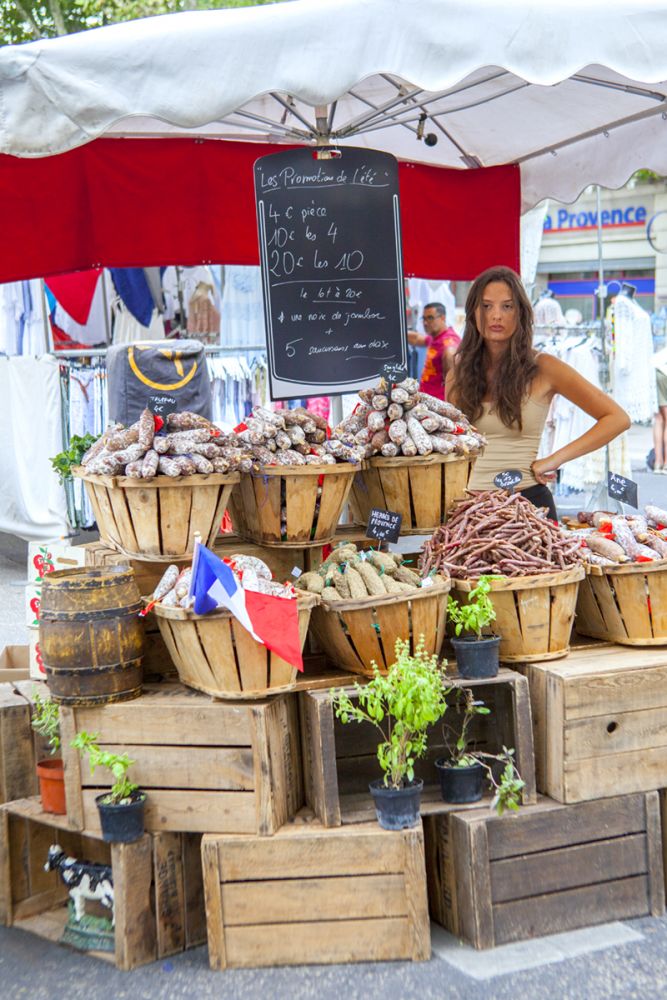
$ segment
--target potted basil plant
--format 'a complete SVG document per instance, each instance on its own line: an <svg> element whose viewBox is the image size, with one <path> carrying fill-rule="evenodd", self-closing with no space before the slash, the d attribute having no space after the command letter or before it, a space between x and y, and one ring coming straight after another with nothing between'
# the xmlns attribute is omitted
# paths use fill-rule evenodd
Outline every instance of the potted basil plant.
<svg viewBox="0 0 667 1000"><path fill-rule="evenodd" d="M36 687L32 695L32 712L31 727L47 741L51 756L37 761L36 770L39 783L42 808L44 812L62 815L66 814L66 809L63 762L61 757L56 755L61 745L59 723L59 705L48 697L43 698Z"/></svg>
<svg viewBox="0 0 667 1000"><path fill-rule="evenodd" d="M119 843L129 843L137 840L143 835L146 794L138 789L137 784L131 782L128 777L128 770L134 762L126 753L118 754L101 749L98 743L99 735L83 731L78 733L72 741L71 745L82 753L87 754L91 773L99 766L109 769L115 778L110 790L96 797L95 801L99 812L103 838L106 842Z"/></svg>
<svg viewBox="0 0 667 1000"><path fill-rule="evenodd" d="M354 699L344 690L332 689L332 700L336 716L345 724L353 722L370 724L376 728L382 738L377 750L377 758L384 776L370 784L379 824L385 829L397 830L415 826L420 819L420 797L424 781L415 778L415 762L426 754L428 729L442 717L446 708L446 697L449 692L445 675L438 663L437 655L427 654L422 635L413 655L408 640L397 640L395 646L396 662L392 664L386 675L380 673L377 665L373 662L374 676L366 685L354 685Z"/></svg>
<svg viewBox="0 0 667 1000"><path fill-rule="evenodd" d="M461 676L467 679L492 677L497 675L499 667L499 651L500 637L483 634L483 630L492 624L496 617L496 613L489 595L491 588L491 581L498 578L484 575L479 578L476 586L468 593L466 604L448 597L448 617L455 627L456 638L452 638L451 642L455 652L458 671ZM461 637L463 630L472 634Z"/></svg>
<svg viewBox="0 0 667 1000"><path fill-rule="evenodd" d="M461 804L479 801L483 795L485 778L493 794L491 805L501 815L506 809L519 810L521 791L525 785L516 768L514 761L514 750L503 747L500 753L494 754L475 750L471 748L470 726L476 715L490 715L490 709L481 701L476 700L471 689L459 689L459 697L463 699L463 709L461 723L457 730L450 726L442 726L450 757L437 759L435 765L439 774L442 798L445 802ZM450 745L448 737L453 731L456 737L454 744Z"/></svg>

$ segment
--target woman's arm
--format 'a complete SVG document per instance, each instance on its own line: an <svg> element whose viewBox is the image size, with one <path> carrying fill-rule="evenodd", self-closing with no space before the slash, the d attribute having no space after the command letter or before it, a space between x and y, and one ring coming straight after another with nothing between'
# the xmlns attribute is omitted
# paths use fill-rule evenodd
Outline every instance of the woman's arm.
<svg viewBox="0 0 667 1000"><path fill-rule="evenodd" d="M631 423L627 413L606 394L586 380L573 368L553 356L544 354L538 357L538 378L550 396L557 394L562 395L595 419L596 423L585 433L547 457L535 461L531 467L536 480L540 483L545 483L555 478L555 472L561 465L598 449L629 428Z"/></svg>

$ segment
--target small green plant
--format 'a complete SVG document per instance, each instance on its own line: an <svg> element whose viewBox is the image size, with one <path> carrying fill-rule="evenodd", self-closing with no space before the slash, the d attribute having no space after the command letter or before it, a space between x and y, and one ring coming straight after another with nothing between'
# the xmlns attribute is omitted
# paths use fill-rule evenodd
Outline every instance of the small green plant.
<svg viewBox="0 0 667 1000"><path fill-rule="evenodd" d="M83 456L95 442L98 436L92 435L87 433L82 437L78 435L72 435L68 448L50 459L54 471L58 474L61 485L71 479L71 468L80 464Z"/></svg>
<svg viewBox="0 0 667 1000"><path fill-rule="evenodd" d="M38 733L47 739L52 757L59 750L61 743L59 725L59 713L58 704L49 698L43 698L40 694L38 689L34 688L31 726Z"/></svg>
<svg viewBox="0 0 667 1000"><path fill-rule="evenodd" d="M372 663L374 676L367 685L355 684L356 700L352 700L345 691L332 689L332 699L336 716L345 724L352 722L370 723L381 733L382 741L378 746L377 757L384 776L384 786L398 788L414 780L414 762L425 755L427 744L427 729L442 717L447 706L446 697L449 692L445 675L436 656L426 653L424 639L422 635L412 656L408 640L397 640L395 646L396 661L385 676L380 673L376 663Z"/></svg>
<svg viewBox="0 0 667 1000"><path fill-rule="evenodd" d="M448 601L448 616L455 626L456 637L460 636L462 631L474 632L478 639L483 639L482 630L492 623L496 617L495 610L489 596L491 589L491 581L499 577L483 576L479 578L477 585L468 593L468 602L463 605L450 597Z"/></svg>
<svg viewBox="0 0 667 1000"><path fill-rule="evenodd" d="M476 700L471 689L457 689L458 701L457 710L462 712L462 720L456 728L443 723L443 732L450 756L448 762L451 767L467 767L478 763L485 769L488 781L494 792L494 796L491 805L500 815L507 809L515 811L519 810L521 791L525 785L516 768L514 760L514 749L503 747L501 753L493 754L471 749L470 727L476 715L490 715L490 709L481 701ZM450 743L451 733L456 735L455 742ZM502 771L498 772L498 765L502 765Z"/></svg>
<svg viewBox="0 0 667 1000"><path fill-rule="evenodd" d="M88 755L91 775L97 766L104 767L111 771L115 780L107 796L102 800L103 804L118 805L125 804L129 801L132 794L138 789L138 785L128 781L127 773L131 765L135 763L127 754L116 754L109 751L103 751L99 745L99 733L91 734L81 730L73 739L71 745L79 751Z"/></svg>

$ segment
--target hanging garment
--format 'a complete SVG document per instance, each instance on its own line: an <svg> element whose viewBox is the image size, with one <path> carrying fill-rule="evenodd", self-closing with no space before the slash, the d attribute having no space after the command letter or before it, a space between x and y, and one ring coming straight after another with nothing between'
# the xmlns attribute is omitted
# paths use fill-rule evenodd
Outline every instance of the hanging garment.
<svg viewBox="0 0 667 1000"><path fill-rule="evenodd" d="M225 280L221 305L221 333L220 344L228 346L250 346L263 345L266 340L264 309L260 268L230 265L225 267Z"/></svg>
<svg viewBox="0 0 667 1000"><path fill-rule="evenodd" d="M93 269L51 276L45 279L45 283L65 312L78 324L83 326L87 324L102 268Z"/></svg>
<svg viewBox="0 0 667 1000"><path fill-rule="evenodd" d="M51 317L54 334L54 342L63 333L72 342L72 346L103 346L107 344L111 327L108 304L114 294L112 285L108 272L95 272L96 282L92 298L89 304L86 320L82 323L69 313L66 305L58 297Z"/></svg>
<svg viewBox="0 0 667 1000"><path fill-rule="evenodd" d="M614 337L614 352L612 358L612 392L614 400L628 413L634 423L649 422L657 410L657 396L655 375L652 360L654 351L650 315L634 300L622 294L615 298L613 323Z"/></svg>
<svg viewBox="0 0 667 1000"><path fill-rule="evenodd" d="M134 318L142 325L148 327L151 321L155 303L146 276L142 268L109 268L115 289Z"/></svg>
<svg viewBox="0 0 667 1000"><path fill-rule="evenodd" d="M0 478L0 530L28 540L48 539L60 536L68 531L67 513L64 494L49 460L63 449L61 424L62 416L59 364L53 357L45 356L39 359L26 357L0 358L0 398L4 401L0 411L0 440L3 444L3 474Z"/></svg>
<svg viewBox="0 0 667 1000"><path fill-rule="evenodd" d="M539 299L534 308L534 323L538 326L565 326L565 318L560 303L549 295Z"/></svg>
<svg viewBox="0 0 667 1000"><path fill-rule="evenodd" d="M44 321L42 286L39 278L34 280L0 284L0 352L11 356L19 354L30 356L37 356L46 352L49 348Z"/></svg>
<svg viewBox="0 0 667 1000"><path fill-rule="evenodd" d="M193 335L205 343L214 344L219 342L220 336L220 314L214 303L214 286L200 281L188 303L187 328L188 335Z"/></svg>

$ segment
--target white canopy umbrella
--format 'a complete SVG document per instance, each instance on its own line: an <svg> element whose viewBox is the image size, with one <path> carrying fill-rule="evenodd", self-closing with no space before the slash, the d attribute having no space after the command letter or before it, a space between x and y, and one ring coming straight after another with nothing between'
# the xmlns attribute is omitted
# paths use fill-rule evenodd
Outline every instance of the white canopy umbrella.
<svg viewBox="0 0 667 1000"><path fill-rule="evenodd" d="M26 157L43 157L68 150L101 136L172 136L184 133L247 140L366 146L428 164L471 169L509 163L521 165L524 211L546 197L571 202L590 182L617 188L640 166L667 173L667 0L412 0L298 0L288 3L252 8L175 14L116 25L66 37L0 49L0 152Z"/></svg>

